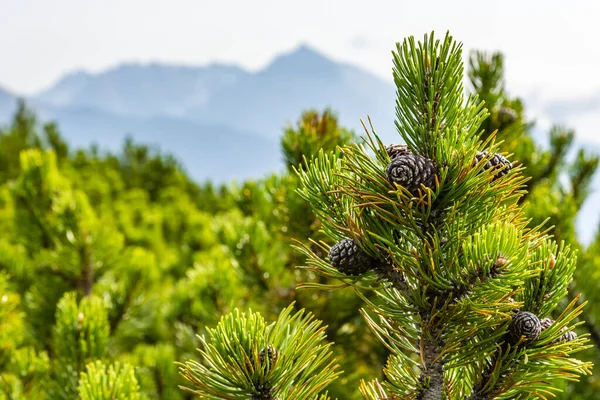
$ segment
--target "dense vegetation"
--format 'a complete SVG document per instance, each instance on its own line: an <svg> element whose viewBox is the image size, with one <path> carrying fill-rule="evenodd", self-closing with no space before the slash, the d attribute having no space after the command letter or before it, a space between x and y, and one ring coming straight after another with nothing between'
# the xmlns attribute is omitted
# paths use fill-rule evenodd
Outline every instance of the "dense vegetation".
<svg viewBox="0 0 600 400"><path fill-rule="evenodd" d="M338 125L334 112L307 111L282 134L282 153L289 170L257 180L221 185L193 183L175 159L129 140L118 155L94 149L70 149L53 122L40 126L34 114L22 103L10 125L0 129L0 324L0 399L104 399L114 393L130 393L128 399L192 399L177 387L185 384L174 361L197 359L198 337L233 309L258 311L268 320L273 320L294 301L294 309L308 309L327 326L325 334L344 373L328 387L331 398L348 399L360 398L356 390L360 380L378 378L390 352L369 331L359 311L364 302L350 287L333 291L297 289L298 284L330 285L336 281L296 267L305 263L305 257L290 246L297 240L322 257L324 250L307 239L325 240L321 225L304 199L296 193L300 181L294 171L321 148L326 152L359 140L356 134ZM556 238L579 251L578 267L568 296L600 305L596 286L600 256L600 236L586 249L577 242L573 221L590 188L589 183L599 159L580 150L572 162L566 159L574 133L558 126L550 131L551 148L545 152L534 143L521 100L509 96L504 89L502 55L472 54L469 75L474 90L491 113L483 124L484 138L496 132L503 149L525 165L529 194L522 199L532 227L551 217L546 224ZM577 331L581 336L588 332L596 347L585 352L586 359L597 360L600 336L595 324L600 321L600 307L587 306ZM600 388L596 374L566 388L564 399L587 399Z"/></svg>

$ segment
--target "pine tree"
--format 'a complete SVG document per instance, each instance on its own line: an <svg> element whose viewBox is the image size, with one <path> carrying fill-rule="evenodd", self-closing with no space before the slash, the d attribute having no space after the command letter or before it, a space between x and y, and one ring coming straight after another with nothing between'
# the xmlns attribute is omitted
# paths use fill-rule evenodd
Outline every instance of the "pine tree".
<svg viewBox="0 0 600 400"><path fill-rule="evenodd" d="M364 144L343 147L340 154L322 152L300 172L301 195L312 207L328 240L315 242L322 250L317 253L308 245L297 246L308 257L306 269L327 279L325 283L308 283L304 286L326 288L352 287L366 303L362 313L373 333L391 352L384 369L385 379L361 383L360 392L367 399L454 399L529 398L550 396L555 388L547 383L559 378L572 379L589 372L592 366L571 356L586 347L586 339L572 334L573 321L583 310L573 300L553 322L546 319L566 295L577 260L567 245L557 244L539 227L529 228L520 203L526 181L521 169L503 156L492 134L481 140L481 127L488 113L476 97L463 98L461 48L448 34L442 42L430 35L418 44L412 37L399 44L394 55L394 80L397 87L397 127L408 151L394 152L379 140L372 127ZM241 338L229 343L228 337L238 335L241 316L232 316L219 329L225 331L210 344L205 342L204 362L214 366L214 382L231 382L232 376L249 376L260 356L257 346L244 346ZM288 398L284 388L271 390L265 398ZM189 363L185 377L198 385L197 377L206 369L190 374ZM214 398L228 398L224 388L213 387ZM276 376L260 374L259 382L276 382ZM229 398L244 388L240 383L234 383ZM260 341L263 350L266 343L243 334L243 341Z"/></svg>

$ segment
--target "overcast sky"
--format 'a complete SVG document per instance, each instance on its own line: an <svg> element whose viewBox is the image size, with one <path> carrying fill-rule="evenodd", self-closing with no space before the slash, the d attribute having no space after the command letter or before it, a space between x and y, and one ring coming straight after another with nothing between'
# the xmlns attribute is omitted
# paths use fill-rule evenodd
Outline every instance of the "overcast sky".
<svg viewBox="0 0 600 400"><path fill-rule="evenodd" d="M390 52L396 42L408 35L422 36L425 32L434 30L441 35L448 30L469 49L501 50L506 56L508 87L511 93L528 98L528 109L539 118L548 119L541 110L542 104L555 100L591 101L600 97L600 1L507 0L499 1L370 1L347 0L336 1L316 0L293 1L275 0L163 0L0 0L0 86L18 94L31 94L46 87L63 74L78 69L100 71L123 62L162 62L195 65L217 62L234 63L254 70L265 66L277 53L290 50L301 43L307 43L335 59L356 64L390 81L391 73ZM586 130L599 125L595 116L600 110L596 105L596 113L570 117L569 123L587 131L579 133L586 137L595 137L597 133Z"/></svg>

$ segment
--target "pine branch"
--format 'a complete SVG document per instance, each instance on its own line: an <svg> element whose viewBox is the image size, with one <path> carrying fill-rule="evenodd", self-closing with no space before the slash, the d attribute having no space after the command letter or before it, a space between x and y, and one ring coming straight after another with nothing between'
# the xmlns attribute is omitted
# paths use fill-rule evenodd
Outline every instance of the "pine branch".
<svg viewBox="0 0 600 400"><path fill-rule="evenodd" d="M23 196L18 196L18 204L24 206L32 218L34 222L39 228L42 234L40 239L41 241L41 247L44 249L48 249L52 248L54 244L52 232L51 234L48 224L42 221L35 208L30 202L29 199Z"/></svg>
<svg viewBox="0 0 600 400"><path fill-rule="evenodd" d="M581 319L583 321L583 325L586 329L590 335L590 338L594 345L596 351L600 353L600 330L595 324L591 322L591 317L585 308L582 308ZM583 304L580 297L576 296L570 288L567 296L570 302L576 301L577 306L582 306Z"/></svg>
<svg viewBox="0 0 600 400"><path fill-rule="evenodd" d="M292 316L293 304L282 311L277 321L268 325L258 313L241 313L237 310L233 313L222 318L216 328L208 330L208 336L200 338L204 348L200 351L204 362L190 361L179 363L180 372L193 386L192 388L180 387L183 391L209 399L222 399L247 398L258 400L273 400L279 397L284 398L312 399L319 398L318 393L339 375L338 368L331 359L330 343L325 343L324 327L309 314L302 310Z"/></svg>

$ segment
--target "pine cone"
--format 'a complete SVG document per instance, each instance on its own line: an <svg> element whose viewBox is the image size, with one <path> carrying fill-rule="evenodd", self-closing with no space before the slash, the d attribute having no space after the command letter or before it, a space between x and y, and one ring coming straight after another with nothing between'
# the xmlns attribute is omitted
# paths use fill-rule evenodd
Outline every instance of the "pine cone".
<svg viewBox="0 0 600 400"><path fill-rule="evenodd" d="M571 341L577 339L577 334L573 331L567 331L560 337L560 341L564 342Z"/></svg>
<svg viewBox="0 0 600 400"><path fill-rule="evenodd" d="M509 107L503 106L505 107L501 107L498 111L498 117L500 121L502 123L507 125L516 121L518 117L516 111Z"/></svg>
<svg viewBox="0 0 600 400"><path fill-rule="evenodd" d="M509 332L512 338L517 342L523 336L526 338L525 342L528 343L532 342L538 339L541 333L541 322L535 314L525 311L519 311L514 313L513 314L511 323L509 327Z"/></svg>
<svg viewBox="0 0 600 400"><path fill-rule="evenodd" d="M251 395L251 400L273 400L273 390L271 386L267 383L265 383L255 386L256 393L255 391L255 393ZM275 400L279 400L278 396Z"/></svg>
<svg viewBox="0 0 600 400"><path fill-rule="evenodd" d="M559 331L563 334L559 338L554 340L552 343L555 344L561 342L571 341L576 339L577 338L577 334L573 331L568 331L568 327L564 326ZM555 321L552 320L548 318L545 318L541 320L542 331L550 327ZM548 327L544 325L549 324Z"/></svg>
<svg viewBox="0 0 600 400"><path fill-rule="evenodd" d="M392 160L399 156L412 154L410 150L407 145L399 144L393 144L386 147L386 151L390 159Z"/></svg>
<svg viewBox="0 0 600 400"><path fill-rule="evenodd" d="M503 156L501 154L495 153L493 157L484 165L483 169L484 171L492 168L495 170L499 170L497 174L492 178L495 180L500 178L505 175L510 171L512 167L512 163ZM478 152L475 158L475 164L479 163L483 159L489 154L486 152Z"/></svg>
<svg viewBox="0 0 600 400"><path fill-rule="evenodd" d="M421 156L415 155L402 155L393 159L388 165L386 169L386 173L389 183L396 184L405 187L411 194L415 195L422 185L429 188L434 188L435 182L435 177L438 171L433 161Z"/></svg>
<svg viewBox="0 0 600 400"><path fill-rule="evenodd" d="M553 325L555 321L547 317L540 320L541 331L543 331L549 328Z"/></svg>
<svg viewBox="0 0 600 400"><path fill-rule="evenodd" d="M371 269L374 264L374 260L363 251L353 239L349 238L344 238L333 246L331 248L328 255L332 266L341 272L347 275L360 275L365 273Z"/></svg>
<svg viewBox="0 0 600 400"><path fill-rule="evenodd" d="M265 348L261 349L260 353L259 354L259 359L262 366L265 362L265 354L266 352L268 359L270 367L274 362L277 357L277 352L275 348L271 345L269 345Z"/></svg>

